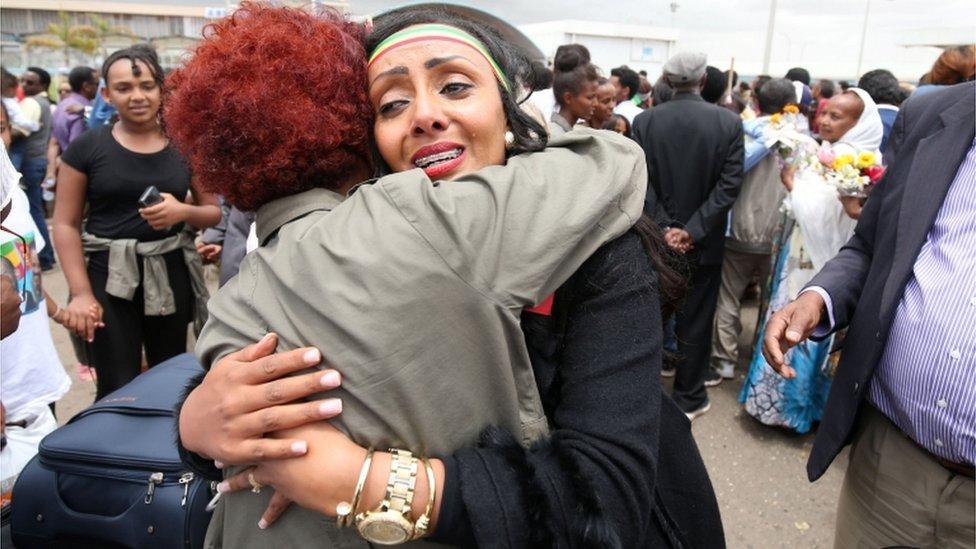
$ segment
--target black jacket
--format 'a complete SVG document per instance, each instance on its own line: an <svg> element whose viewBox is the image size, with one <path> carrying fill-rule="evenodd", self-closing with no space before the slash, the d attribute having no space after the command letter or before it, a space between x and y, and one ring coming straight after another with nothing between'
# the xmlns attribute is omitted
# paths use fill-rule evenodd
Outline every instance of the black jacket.
<svg viewBox="0 0 976 549"><path fill-rule="evenodd" d="M724 547L724 537L717 502L686 418L661 388L662 328L656 277L637 235L631 232L600 248L556 293L552 317L523 313L523 327L540 393L552 428L551 436L526 452L509 433L489 429L479 447L457 451L447 462L448 475L437 539L454 544L490 547Z"/></svg>
<svg viewBox="0 0 976 549"><path fill-rule="evenodd" d="M914 264L959 167L973 142L976 110L976 84L968 82L911 99L900 109L887 146L887 172L867 202L851 239L808 285L823 287L831 297L836 330L848 327L845 346L807 466L810 481L820 477L849 439L869 382L883 353L896 308L912 275Z"/></svg>
<svg viewBox="0 0 976 549"><path fill-rule="evenodd" d="M633 122L633 136L645 152L648 167L649 181L645 212L655 220L685 228L695 241L696 254L692 256L698 263L708 265L720 264L722 260L728 211L738 195L743 179L744 148L742 124L738 117L726 109L707 103L697 94L682 92L663 105L653 107L638 115Z"/></svg>

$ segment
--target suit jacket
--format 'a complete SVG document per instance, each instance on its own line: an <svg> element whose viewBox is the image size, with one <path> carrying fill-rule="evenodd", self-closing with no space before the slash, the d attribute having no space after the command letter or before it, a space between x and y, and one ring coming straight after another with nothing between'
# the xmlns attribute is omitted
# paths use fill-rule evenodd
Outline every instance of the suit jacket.
<svg viewBox="0 0 976 549"><path fill-rule="evenodd" d="M739 117L726 109L707 103L697 94L677 93L668 103L650 108L636 117L633 124L633 136L645 152L648 168L648 188L645 211L657 221L684 227L694 239L696 254L692 256L701 264L721 264L728 211L738 195L743 179L744 146L742 125Z"/></svg>
<svg viewBox="0 0 976 549"><path fill-rule="evenodd" d="M887 172L867 202L851 239L808 285L823 287L831 297L835 329L848 328L845 347L807 466L810 481L820 477L849 439L868 384L882 355L896 308L912 275L914 264L961 163L973 142L976 86L970 82L912 99L902 106L894 125L888 147Z"/></svg>

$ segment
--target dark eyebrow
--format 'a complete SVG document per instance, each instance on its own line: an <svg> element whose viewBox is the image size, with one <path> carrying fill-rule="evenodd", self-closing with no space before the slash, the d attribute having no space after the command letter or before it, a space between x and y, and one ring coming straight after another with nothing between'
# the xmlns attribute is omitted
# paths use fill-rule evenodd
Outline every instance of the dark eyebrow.
<svg viewBox="0 0 976 549"><path fill-rule="evenodd" d="M465 57L458 55L444 57L432 58L428 60L424 63L424 67L429 70L434 68L442 64L452 61L456 59L462 59L469 62L472 62Z"/></svg>
<svg viewBox="0 0 976 549"><path fill-rule="evenodd" d="M370 83L371 85L381 78L386 77L403 75L407 75L409 71L406 66L397 66L383 72L376 76Z"/></svg>

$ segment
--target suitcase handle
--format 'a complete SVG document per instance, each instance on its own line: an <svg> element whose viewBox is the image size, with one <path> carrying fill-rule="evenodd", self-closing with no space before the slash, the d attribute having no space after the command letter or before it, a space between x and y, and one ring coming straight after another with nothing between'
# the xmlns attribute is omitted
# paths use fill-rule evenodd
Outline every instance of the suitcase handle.
<svg viewBox="0 0 976 549"><path fill-rule="evenodd" d="M68 423L73 423L85 417L98 413L108 412L115 413L119 413L132 416L141 416L145 417L152 416L174 416L174 410L161 408L136 406L116 405L107 405L99 406L93 405L78 413L74 417L70 419Z"/></svg>

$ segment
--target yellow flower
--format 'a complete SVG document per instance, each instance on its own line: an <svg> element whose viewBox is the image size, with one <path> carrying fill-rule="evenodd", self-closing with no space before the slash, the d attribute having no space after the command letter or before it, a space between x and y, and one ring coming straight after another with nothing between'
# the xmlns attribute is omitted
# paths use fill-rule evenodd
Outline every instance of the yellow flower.
<svg viewBox="0 0 976 549"><path fill-rule="evenodd" d="M781 120L781 115L778 113L771 115L770 120L772 124L779 124Z"/></svg>
<svg viewBox="0 0 976 549"><path fill-rule="evenodd" d="M863 151L858 154L856 164L856 168L861 169L866 168L872 166L876 163L874 153L867 151Z"/></svg>
<svg viewBox="0 0 976 549"><path fill-rule="evenodd" d="M853 164L854 160L853 155L849 154L845 154L839 156L835 158L833 166L835 170L839 170L843 167Z"/></svg>
<svg viewBox="0 0 976 549"><path fill-rule="evenodd" d="M800 112L798 106L793 104L791 104L786 106L783 110L787 113L793 114L797 114Z"/></svg>

